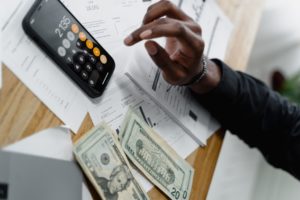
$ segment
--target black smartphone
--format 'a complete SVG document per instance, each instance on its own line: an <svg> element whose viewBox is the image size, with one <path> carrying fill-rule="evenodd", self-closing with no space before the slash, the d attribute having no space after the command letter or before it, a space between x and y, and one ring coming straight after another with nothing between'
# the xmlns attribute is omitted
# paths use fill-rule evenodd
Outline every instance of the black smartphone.
<svg viewBox="0 0 300 200"><path fill-rule="evenodd" d="M101 96L111 77L115 68L115 63L112 57L108 53L92 36L73 15L59 0L36 0L34 4L24 18L22 25L25 32L55 63L91 98L96 98Z"/></svg>

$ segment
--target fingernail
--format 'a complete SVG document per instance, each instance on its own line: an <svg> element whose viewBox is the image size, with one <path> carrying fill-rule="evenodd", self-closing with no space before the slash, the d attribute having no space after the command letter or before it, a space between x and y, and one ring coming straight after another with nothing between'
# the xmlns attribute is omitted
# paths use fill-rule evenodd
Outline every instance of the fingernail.
<svg viewBox="0 0 300 200"><path fill-rule="evenodd" d="M150 30L145 30L147 31L143 31L140 35L140 38L143 39L145 39L151 36L152 35L152 31Z"/></svg>
<svg viewBox="0 0 300 200"><path fill-rule="evenodd" d="M132 34L131 36L130 34L129 36L125 38L124 43L127 45L131 44L133 40Z"/></svg>
<svg viewBox="0 0 300 200"><path fill-rule="evenodd" d="M151 56L153 56L157 54L158 50L156 46L150 43L146 43L146 45L145 46L148 52Z"/></svg>

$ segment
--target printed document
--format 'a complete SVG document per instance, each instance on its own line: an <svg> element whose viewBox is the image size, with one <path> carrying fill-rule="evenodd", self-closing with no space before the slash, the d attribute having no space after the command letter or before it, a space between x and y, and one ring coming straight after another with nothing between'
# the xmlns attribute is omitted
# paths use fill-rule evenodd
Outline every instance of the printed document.
<svg viewBox="0 0 300 200"><path fill-rule="evenodd" d="M157 1L148 1L114 0L110 1L100 0L63 0L63 2L104 47L108 50L115 60L116 64L116 69L107 89L98 103L93 103L37 46L28 39L21 27L21 22L26 13L29 9L34 1L32 0L14 0L5 2L10 17L5 22L5 26L0 31L7 38L3 44L6 50L4 53L4 62L35 95L43 102L67 125L75 132L78 130L87 112L90 112L93 121L96 125L101 120L108 119L102 116L108 115L105 109L125 102L118 96L132 95L133 99L138 95L137 101L142 99L149 106L147 115L153 115L145 117L149 124L156 122L158 125L154 128L163 127L157 132L173 132L174 126L169 127L170 123L180 127L178 139L184 131L184 133L193 131L197 129L197 136L196 140L198 144L205 144L207 139L218 127L215 122L213 128L208 128L212 121L210 116L202 108L195 105L188 107L175 104L179 101L178 96L186 97L185 103L191 106L189 94L180 88L173 87L169 89L169 85L160 85L163 81L157 69L153 67L152 77L158 77L157 82L158 87L156 91L163 92L168 91L164 97L167 98L175 110L180 113L188 112L189 124L174 117L168 109L157 108L157 101L153 101L153 96L141 85L137 88L142 88L144 95L139 95L138 90L131 88L134 92L128 91L124 93L123 89L118 82L123 79L124 74L127 63L131 61L136 50L132 47L124 47L123 38L140 25L143 17L149 5ZM198 1L195 0L175 1L186 9L194 9L194 12L188 12L201 23L210 25L210 22L206 22L205 18L200 16L211 15L215 22L210 32L213 32L214 37L208 37L211 45L210 50L206 50L211 56L215 55L222 59L225 53L225 49L221 46L228 41L227 33L231 31L226 21L216 8L208 2L198 5ZM117 129L121 120L120 116L124 114L126 110L125 108L114 111L115 116L119 116L113 122L113 127ZM120 99L108 102L104 100L111 98L112 93L114 97ZM224 33L221 44L218 44L217 37ZM160 110L161 115L154 114L154 110ZM176 143L176 137L172 137L171 143ZM143 106L141 110L138 105L136 108L145 112ZM195 119L201 121L199 124L195 123ZM198 8L199 6L204 9L200 12ZM126 84L130 88L129 80ZM193 138L193 134L186 138ZM153 105L151 110L149 105ZM127 106L133 106L128 103ZM181 94L176 94L176 91Z"/></svg>
<svg viewBox="0 0 300 200"><path fill-rule="evenodd" d="M101 106L97 105L90 109L95 112L90 112L92 120L96 125L103 121L107 123L118 133L125 115L130 107L131 108L144 119L146 123L156 131L169 145L173 147L176 152L181 156L185 158L199 146L172 118L158 106L156 104L143 90L137 87L128 77L124 76L116 81L112 87L108 90L106 92L101 99ZM206 127L204 131L208 131ZM183 144L186 148L182 148Z"/></svg>
<svg viewBox="0 0 300 200"><path fill-rule="evenodd" d="M12 12L11 12L2 29L2 34L6 39L1 42L3 42L4 56L3 61L20 80L31 89L34 94L43 102L65 123L75 132L78 130L87 112L86 104L87 100L79 88L50 60L25 34L21 26L23 18L35 0L14 0L12 1L6 1L5 4Z"/></svg>

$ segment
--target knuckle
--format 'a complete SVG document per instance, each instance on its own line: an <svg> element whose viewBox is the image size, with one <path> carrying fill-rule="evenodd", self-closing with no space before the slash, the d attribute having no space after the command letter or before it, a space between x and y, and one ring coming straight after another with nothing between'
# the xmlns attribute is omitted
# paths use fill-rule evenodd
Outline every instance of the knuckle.
<svg viewBox="0 0 300 200"><path fill-rule="evenodd" d="M153 13L149 12L147 12L144 17L143 20L143 24L146 24L150 22L151 19L153 22Z"/></svg>
<svg viewBox="0 0 300 200"><path fill-rule="evenodd" d="M148 19L151 15L151 12L147 11L149 12L146 12L145 16L144 14L144 19L142 20L144 20ZM148 7L148 9L149 9L149 8Z"/></svg>
<svg viewBox="0 0 300 200"><path fill-rule="evenodd" d="M133 40L137 41L140 40L140 35L145 29L146 31L146 26L145 26L143 27L142 27L139 29L133 32L131 35L133 38Z"/></svg>
<svg viewBox="0 0 300 200"><path fill-rule="evenodd" d="M152 10L152 8L156 5L152 5L147 8L147 12L150 12L148 11Z"/></svg>
<svg viewBox="0 0 300 200"><path fill-rule="evenodd" d="M162 7L163 5L165 9L168 10L172 8L173 8L173 3L169 0L164 0L163 3Z"/></svg>
<svg viewBox="0 0 300 200"><path fill-rule="evenodd" d="M202 39L197 39L199 40L196 40L194 44L196 49L200 51L202 51L204 48L204 43Z"/></svg>
<svg viewBox="0 0 300 200"><path fill-rule="evenodd" d="M142 31L137 30L139 31L136 31L131 34L134 40L140 39L139 38L139 33Z"/></svg>
<svg viewBox="0 0 300 200"><path fill-rule="evenodd" d="M168 0L166 0L162 2L162 5L161 5L164 10L165 13L171 12L170 11L175 9L176 8L174 4L170 1Z"/></svg>
<svg viewBox="0 0 300 200"><path fill-rule="evenodd" d="M183 24L179 22L175 22L174 25L176 31L178 35L185 35L186 33L186 28Z"/></svg>
<svg viewBox="0 0 300 200"><path fill-rule="evenodd" d="M196 23L196 22L192 20L186 23L186 25L195 33L199 35L202 35L202 30L201 26Z"/></svg>
<svg viewBox="0 0 300 200"><path fill-rule="evenodd" d="M157 23L161 25L166 24L170 21L166 18L159 18L161 19L157 20Z"/></svg>

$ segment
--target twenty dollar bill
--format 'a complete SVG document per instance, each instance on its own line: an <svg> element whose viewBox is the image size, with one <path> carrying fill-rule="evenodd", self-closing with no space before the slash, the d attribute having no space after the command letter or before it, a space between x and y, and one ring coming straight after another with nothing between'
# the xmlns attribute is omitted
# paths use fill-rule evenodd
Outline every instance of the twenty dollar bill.
<svg viewBox="0 0 300 200"><path fill-rule="evenodd" d="M183 159L165 142L142 120L132 111L130 109L125 118L122 128L120 138L123 149L129 158L146 177L172 199L189 199L192 186L194 171L192 167Z"/></svg>
<svg viewBox="0 0 300 200"><path fill-rule="evenodd" d="M114 135L115 133L105 124L103 123L90 131L79 140L74 146L73 150L77 160L85 173L103 200L147 200L149 199L147 195L134 178L132 174L130 165L119 143Z"/></svg>

